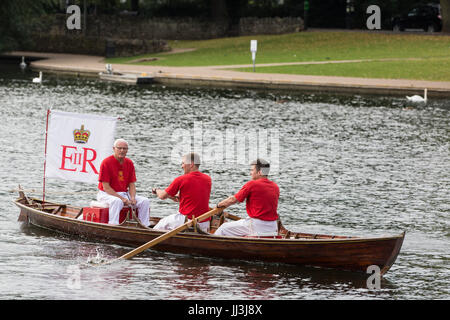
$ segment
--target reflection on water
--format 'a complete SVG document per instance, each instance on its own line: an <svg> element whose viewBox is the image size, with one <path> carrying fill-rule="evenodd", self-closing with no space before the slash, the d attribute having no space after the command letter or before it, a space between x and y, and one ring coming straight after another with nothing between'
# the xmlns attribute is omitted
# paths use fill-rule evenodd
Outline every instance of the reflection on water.
<svg viewBox="0 0 450 320"><path fill-rule="evenodd" d="M0 299L337 299L440 299L449 297L450 280L448 271L450 175L449 152L450 100L432 100L425 106L409 106L403 97L317 94L308 92L282 93L247 90L208 90L201 88L172 88L161 86L140 87L100 82L95 79L72 78L44 73L44 85L33 85L30 80L37 75L29 70L21 74L14 64L8 66L0 64L0 99L4 120L0 129L0 137L3 150L2 166L3 188L0 195L5 205L0 217ZM228 129L246 132L256 129L277 129L279 138L280 171L271 178L281 186L279 212L284 225L289 229L306 232L368 236L406 232L405 242L397 261L381 282L381 290L367 290L367 275L313 268L208 258L148 251L130 260L101 267L80 267L80 287L75 290L71 284L78 271L70 266L82 266L90 259L113 259L127 252L130 248L69 237L28 226L22 226L16 221L19 211L10 201L17 195L7 192L21 184L27 189L35 188L39 198L42 184L45 122L46 110L51 107L58 110L120 116L116 134L130 141L129 156L136 162L139 192L150 197L151 187L166 187L180 172L179 162L172 161L173 133L180 129L193 130L197 121L207 130L216 130L222 134ZM248 166L229 162L209 161L201 169L213 177L212 205L235 192L249 179ZM96 186L50 179L46 186L49 199L83 206L94 199ZM152 198L152 215L163 216L174 212L176 205ZM237 204L230 209L233 214L245 216L245 206Z"/></svg>

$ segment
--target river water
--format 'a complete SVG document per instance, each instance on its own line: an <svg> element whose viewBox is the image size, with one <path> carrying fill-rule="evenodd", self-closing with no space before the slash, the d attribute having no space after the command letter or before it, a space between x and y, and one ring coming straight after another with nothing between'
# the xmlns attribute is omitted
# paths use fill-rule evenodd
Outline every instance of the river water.
<svg viewBox="0 0 450 320"><path fill-rule="evenodd" d="M171 88L158 85L142 87L100 82L96 79L67 77L45 74L42 86L34 84L30 80L38 74L29 70L21 73L15 60L13 64L0 64L0 102L3 118L0 137L3 154L0 167L3 184L0 193L3 209L0 213L0 299L202 299L324 300L343 299L450 299L449 249L450 245L449 219L450 203L450 100L432 100L425 106L409 106L403 97L316 94L306 92L286 93L190 88ZM148 251L128 261L86 271L77 269L77 265L96 258L111 259L128 252L130 248L70 238L16 222L19 211L11 201L17 196L12 191L19 184L41 197L43 170L46 112L47 108L82 113L119 116L116 135L130 142L128 155L136 163L139 193L150 196L151 187L165 187L181 173L178 152L185 138L200 132L202 139L202 156L205 160L201 168L213 178L211 205L236 192L249 178L248 160L255 155L255 149L247 142L255 138L274 165L273 179L281 188L279 212L285 227L296 231L365 236L406 233L405 241L396 262L382 280L378 289L368 289L366 281L369 275L313 268L208 258ZM86 206L95 197L95 185L48 179L46 199ZM177 210L176 204L152 198L152 215L165 216ZM237 204L229 209L234 214L245 217L245 205ZM238 143L237 137L246 137L246 143ZM227 138L227 132L235 135L235 140ZM225 156L225 149L235 151Z"/></svg>

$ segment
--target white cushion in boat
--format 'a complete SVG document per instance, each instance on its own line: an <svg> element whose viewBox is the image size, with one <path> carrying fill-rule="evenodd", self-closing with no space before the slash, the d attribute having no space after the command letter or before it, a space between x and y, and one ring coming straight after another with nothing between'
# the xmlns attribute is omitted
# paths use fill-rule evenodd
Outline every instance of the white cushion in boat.
<svg viewBox="0 0 450 320"><path fill-rule="evenodd" d="M107 208L109 207L108 203L97 201L94 200L90 202L90 206L93 207Z"/></svg>

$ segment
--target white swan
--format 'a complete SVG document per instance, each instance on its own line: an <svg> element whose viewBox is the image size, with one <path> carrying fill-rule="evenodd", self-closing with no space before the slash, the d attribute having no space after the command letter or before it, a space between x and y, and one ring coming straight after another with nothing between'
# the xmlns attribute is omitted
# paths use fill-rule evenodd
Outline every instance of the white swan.
<svg viewBox="0 0 450 320"><path fill-rule="evenodd" d="M406 97L408 101L413 102L417 102L415 103L422 102L426 103L427 101L427 90L425 87L424 92L424 97L418 96L420 95L406 96Z"/></svg>
<svg viewBox="0 0 450 320"><path fill-rule="evenodd" d="M25 69L27 65L24 60L25 60L24 56L22 56L22 62L20 63L20 67L21 69Z"/></svg>
<svg viewBox="0 0 450 320"><path fill-rule="evenodd" d="M33 78L32 82L35 83L41 83L42 81L42 71L40 71L39 74L39 78Z"/></svg>
<svg viewBox="0 0 450 320"><path fill-rule="evenodd" d="M113 74L113 72L112 65L110 64L106 64L105 67L107 74Z"/></svg>

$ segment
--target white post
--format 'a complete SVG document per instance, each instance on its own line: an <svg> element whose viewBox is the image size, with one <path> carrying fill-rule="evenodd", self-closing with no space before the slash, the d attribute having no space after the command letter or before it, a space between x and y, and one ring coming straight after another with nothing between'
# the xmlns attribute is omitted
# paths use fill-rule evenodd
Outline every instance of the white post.
<svg viewBox="0 0 450 320"><path fill-rule="evenodd" d="M252 54L253 68L253 72L255 72L255 64L257 48L257 40L251 40L250 45L250 50Z"/></svg>
<svg viewBox="0 0 450 320"><path fill-rule="evenodd" d="M87 7L86 0L84 0L84 22L83 35L86 36L87 26Z"/></svg>

